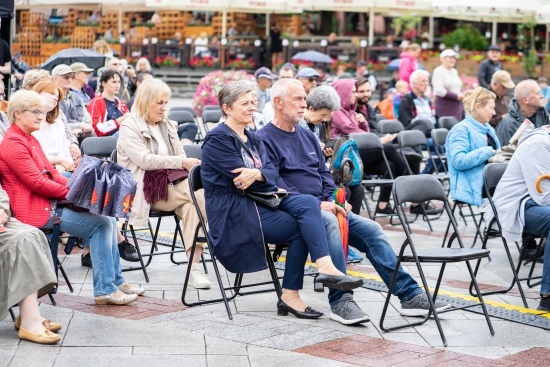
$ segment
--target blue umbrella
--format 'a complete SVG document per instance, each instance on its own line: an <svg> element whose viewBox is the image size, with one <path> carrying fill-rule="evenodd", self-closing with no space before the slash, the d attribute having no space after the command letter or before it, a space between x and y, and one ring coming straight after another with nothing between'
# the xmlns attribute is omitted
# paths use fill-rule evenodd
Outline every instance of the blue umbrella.
<svg viewBox="0 0 550 367"><path fill-rule="evenodd" d="M330 56L320 52L311 50L310 51L306 51L297 53L297 54L292 57L292 60L298 60L311 62L316 63L327 63L332 64L334 61Z"/></svg>
<svg viewBox="0 0 550 367"><path fill-rule="evenodd" d="M388 64L386 68L386 70L391 71L398 70L401 62L401 59L392 59ZM420 69L425 70L425 68L422 64L418 63L419 70Z"/></svg>

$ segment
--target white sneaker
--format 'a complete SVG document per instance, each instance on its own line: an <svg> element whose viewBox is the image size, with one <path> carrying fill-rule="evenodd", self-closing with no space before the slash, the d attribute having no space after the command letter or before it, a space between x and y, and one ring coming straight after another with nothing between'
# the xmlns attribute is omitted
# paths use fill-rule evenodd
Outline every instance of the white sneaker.
<svg viewBox="0 0 550 367"><path fill-rule="evenodd" d="M199 264L195 263L196 264L192 264L191 270L189 278L189 285L190 285L197 289L209 289L211 285L211 283L208 279L202 272L200 268Z"/></svg>

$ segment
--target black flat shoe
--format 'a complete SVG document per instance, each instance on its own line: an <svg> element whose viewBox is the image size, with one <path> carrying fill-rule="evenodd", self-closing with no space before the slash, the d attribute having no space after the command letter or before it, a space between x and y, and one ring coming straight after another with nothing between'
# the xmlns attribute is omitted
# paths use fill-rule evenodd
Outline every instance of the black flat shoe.
<svg viewBox="0 0 550 367"><path fill-rule="evenodd" d="M287 316L289 312L298 318L309 319L315 319L323 316L323 313L311 308L308 305L304 311L298 311L294 309L289 306L283 301L279 299L277 303L277 314L280 316Z"/></svg>
<svg viewBox="0 0 550 367"><path fill-rule="evenodd" d="M343 276L331 275L319 273L315 276L314 283L314 290L317 292L323 292L325 287L327 287L343 291L351 290L362 286L364 282L362 278L355 278L347 275Z"/></svg>

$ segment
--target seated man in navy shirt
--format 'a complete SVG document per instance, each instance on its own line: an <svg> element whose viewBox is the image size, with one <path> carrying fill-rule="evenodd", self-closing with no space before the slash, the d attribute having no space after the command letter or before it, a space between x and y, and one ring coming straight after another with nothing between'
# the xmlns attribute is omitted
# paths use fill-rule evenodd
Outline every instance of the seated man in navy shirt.
<svg viewBox="0 0 550 367"><path fill-rule="evenodd" d="M346 214L349 220L349 244L359 250L365 252L367 257L385 283L389 285L396 263L396 256L381 227L378 223L350 212L351 206L347 202L344 209L334 203L332 196L336 186L325 164L324 156L316 137L310 130L299 125L306 108L306 93L300 82L294 79L283 79L272 85L271 97L275 113L273 121L265 126L257 133L265 143L270 160L279 172L278 187L283 188L290 192L314 195L318 199L327 233L331 258L340 271L346 271L340 232L338 222L335 213L340 212ZM394 293L401 300L401 308L397 311L404 316L423 316L427 314L429 305L426 295L411 276L400 268ZM330 318L347 325L369 321L368 317L357 305L353 299L353 292L331 290L328 295L331 308ZM450 307L447 303L435 302L436 308L440 311Z"/></svg>

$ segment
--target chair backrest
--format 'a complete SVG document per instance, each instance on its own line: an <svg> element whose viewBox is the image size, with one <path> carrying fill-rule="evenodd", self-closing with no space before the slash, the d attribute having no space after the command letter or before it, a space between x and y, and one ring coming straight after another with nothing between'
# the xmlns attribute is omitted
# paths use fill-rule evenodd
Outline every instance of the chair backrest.
<svg viewBox="0 0 550 367"><path fill-rule="evenodd" d="M217 105L206 105L208 106L204 106L202 109L203 113L205 111L220 111L221 113L221 108Z"/></svg>
<svg viewBox="0 0 550 367"><path fill-rule="evenodd" d="M384 115L380 114L376 114L376 118L377 122L379 122L386 119L386 117Z"/></svg>
<svg viewBox="0 0 550 367"><path fill-rule="evenodd" d="M191 113L192 113L195 118L197 117L196 114L195 110L190 106L175 106L170 109L170 112L181 111L187 111Z"/></svg>
<svg viewBox="0 0 550 367"><path fill-rule="evenodd" d="M203 111L202 116L203 123L218 123L222 116L222 114L221 110L206 110L208 111Z"/></svg>
<svg viewBox="0 0 550 367"><path fill-rule="evenodd" d="M112 136L108 136L106 137L90 137L83 140L81 147L82 154L85 155L100 157L105 158L110 158L111 154L116 148L118 137Z"/></svg>
<svg viewBox="0 0 550 367"><path fill-rule="evenodd" d="M191 158L202 159L202 149L201 151L202 146L200 145L185 145L184 144L183 149L187 158Z"/></svg>
<svg viewBox="0 0 550 367"><path fill-rule="evenodd" d="M485 166L484 171L484 184L488 195L491 196L493 195L495 189L503 175L507 167L508 163L490 163Z"/></svg>
<svg viewBox="0 0 550 367"><path fill-rule="evenodd" d="M437 129L433 129L431 132L431 137L433 141L434 145L439 146L441 145L445 145L446 139L449 132L449 130L445 128L439 128Z"/></svg>
<svg viewBox="0 0 550 367"><path fill-rule="evenodd" d="M357 144L359 151L370 149L383 149L382 143L380 139L376 134L372 133L351 133L350 136Z"/></svg>
<svg viewBox="0 0 550 367"><path fill-rule="evenodd" d="M398 133L403 130L404 130L404 127L402 123L398 120L380 120L378 124L378 128L381 134L393 134Z"/></svg>
<svg viewBox="0 0 550 367"><path fill-rule="evenodd" d="M421 203L432 200L446 201L447 198L446 193L440 181L435 176L427 174L422 174L418 175L402 176L396 178L393 185L393 195L397 205L400 205L407 202Z"/></svg>
<svg viewBox="0 0 550 367"><path fill-rule="evenodd" d="M191 192L195 192L198 190L203 188L203 186L201 178L201 166L199 165L195 165L191 170L189 173L188 180Z"/></svg>
<svg viewBox="0 0 550 367"><path fill-rule="evenodd" d="M422 145L427 145L427 141L425 136L423 132L419 130L405 130L399 132L398 137L398 143L401 148L406 147L414 147Z"/></svg>
<svg viewBox="0 0 550 367"><path fill-rule="evenodd" d="M439 118L438 123L441 128L445 128L449 130L455 125L459 123L459 121L453 116L444 116Z"/></svg>
<svg viewBox="0 0 550 367"><path fill-rule="evenodd" d="M178 124L179 125L185 123L195 123L195 118L193 114L191 112L183 110L176 111L172 110L171 109L168 115L168 118L177 122Z"/></svg>

